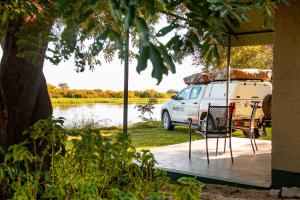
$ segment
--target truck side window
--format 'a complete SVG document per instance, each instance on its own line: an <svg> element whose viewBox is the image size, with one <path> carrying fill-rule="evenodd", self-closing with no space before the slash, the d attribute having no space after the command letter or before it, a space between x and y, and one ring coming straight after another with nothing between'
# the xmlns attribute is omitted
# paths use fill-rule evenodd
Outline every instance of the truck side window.
<svg viewBox="0 0 300 200"><path fill-rule="evenodd" d="M197 99L200 93L201 89L201 87L193 87L191 91L190 98L191 99Z"/></svg>
<svg viewBox="0 0 300 200"><path fill-rule="evenodd" d="M191 88L186 88L182 90L178 95L176 99L177 100L185 100L189 99L190 91L191 93Z"/></svg>

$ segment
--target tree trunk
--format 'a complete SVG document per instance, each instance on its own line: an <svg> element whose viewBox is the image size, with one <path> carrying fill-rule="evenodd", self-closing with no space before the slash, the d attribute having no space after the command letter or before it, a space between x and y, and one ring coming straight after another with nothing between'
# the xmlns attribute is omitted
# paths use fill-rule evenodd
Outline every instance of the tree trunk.
<svg viewBox="0 0 300 200"><path fill-rule="evenodd" d="M15 21L9 24L3 48L3 54L0 66L0 141L0 145L5 149L9 147L10 145L18 143L24 140L27 136L23 135L23 131L40 119L44 119L50 117L52 114L52 108L47 89L46 81L42 71L48 42L43 42L43 43L38 51L39 60L37 65L33 65L31 58L27 57L20 57L17 55L25 49L17 46L17 38L16 34L22 26L22 23Z"/></svg>

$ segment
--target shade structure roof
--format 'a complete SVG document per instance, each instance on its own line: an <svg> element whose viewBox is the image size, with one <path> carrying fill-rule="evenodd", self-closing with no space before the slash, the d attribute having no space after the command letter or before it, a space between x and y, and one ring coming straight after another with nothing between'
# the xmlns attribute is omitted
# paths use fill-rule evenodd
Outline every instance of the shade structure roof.
<svg viewBox="0 0 300 200"><path fill-rule="evenodd" d="M247 17L249 20L245 22L242 22L239 27L234 27L230 26L231 31L228 34L232 35L231 40L231 46L243 46L262 45L273 44L274 40L274 27L271 25L267 26L265 22L266 22L266 17L261 11L254 7L253 7L249 10L244 12Z"/></svg>

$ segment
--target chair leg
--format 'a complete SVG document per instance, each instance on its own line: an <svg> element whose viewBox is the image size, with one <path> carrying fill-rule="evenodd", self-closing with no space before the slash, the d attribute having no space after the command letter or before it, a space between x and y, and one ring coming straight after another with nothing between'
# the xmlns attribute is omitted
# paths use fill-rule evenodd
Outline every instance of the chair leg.
<svg viewBox="0 0 300 200"><path fill-rule="evenodd" d="M256 143L255 134L253 134L253 138L256 149L257 152L258 150L258 148Z"/></svg>
<svg viewBox="0 0 300 200"><path fill-rule="evenodd" d="M250 135L249 136L251 143L251 144L253 151L254 155L255 153L255 149L254 148L252 138L253 140L253 135L251 131L250 130Z"/></svg>
<svg viewBox="0 0 300 200"><path fill-rule="evenodd" d="M208 165L209 163L209 159L208 146L208 138L206 136L206 147L207 159Z"/></svg>
<svg viewBox="0 0 300 200"><path fill-rule="evenodd" d="M224 154L226 151L226 137L223 139L225 139L224 142Z"/></svg>
<svg viewBox="0 0 300 200"><path fill-rule="evenodd" d="M218 148L219 138L217 138L216 149L216 157L218 154Z"/></svg>
<svg viewBox="0 0 300 200"><path fill-rule="evenodd" d="M190 120L189 127L189 159L191 159L191 141L192 129L191 131L192 120Z"/></svg>
<svg viewBox="0 0 300 200"><path fill-rule="evenodd" d="M233 157L232 151L232 147L231 136L229 138L229 144L231 156L232 164L234 162Z"/></svg>

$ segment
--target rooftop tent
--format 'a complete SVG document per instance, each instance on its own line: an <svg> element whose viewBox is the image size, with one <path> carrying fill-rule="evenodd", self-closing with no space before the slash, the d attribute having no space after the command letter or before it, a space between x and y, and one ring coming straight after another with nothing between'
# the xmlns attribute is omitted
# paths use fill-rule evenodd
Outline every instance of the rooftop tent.
<svg viewBox="0 0 300 200"><path fill-rule="evenodd" d="M228 94L230 78L230 51L231 47L244 46L258 45L262 45L273 44L274 40L274 27L269 28L265 26L265 17L261 11L259 11L256 7L252 7L251 10L245 11L245 15L248 17L248 21L241 23L239 27L235 27L228 25L230 31L226 34L228 35L227 40L227 71L226 104L228 105L229 100Z"/></svg>

